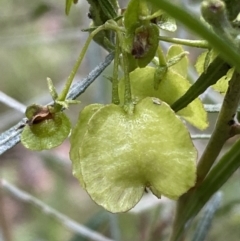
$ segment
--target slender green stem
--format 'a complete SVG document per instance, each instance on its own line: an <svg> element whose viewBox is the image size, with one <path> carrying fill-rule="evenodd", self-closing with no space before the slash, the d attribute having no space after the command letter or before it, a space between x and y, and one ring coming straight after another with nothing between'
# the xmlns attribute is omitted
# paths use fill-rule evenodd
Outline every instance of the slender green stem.
<svg viewBox="0 0 240 241"><path fill-rule="evenodd" d="M90 34L83 47L82 51L81 51L79 56L68 78L63 90L62 91L59 96L57 100L60 101L65 101L66 97L68 93L74 78L78 70L79 66L80 66L88 48L91 41L95 35L99 32L106 29L105 28L104 24L92 32Z"/></svg>
<svg viewBox="0 0 240 241"><path fill-rule="evenodd" d="M129 73L128 65L129 67L127 53L123 51L122 53L123 57L123 67L124 75L125 85L124 102L124 109L129 113L131 113L133 110L133 106L131 92L131 87Z"/></svg>
<svg viewBox="0 0 240 241"><path fill-rule="evenodd" d="M146 0L140 0L139 3L140 16L149 16L150 13L147 2ZM145 20L147 19L143 19L141 20Z"/></svg>
<svg viewBox="0 0 240 241"><path fill-rule="evenodd" d="M170 67L176 64L183 58L190 53L186 51L185 51L183 52L182 52L179 54L175 56L170 59L168 59L167 63L167 67Z"/></svg>
<svg viewBox="0 0 240 241"><path fill-rule="evenodd" d="M163 41L177 44L184 45L192 47L202 48L209 49L210 47L209 43L207 41L203 40L190 40L186 39L172 38L165 36L159 36L159 40Z"/></svg>
<svg viewBox="0 0 240 241"><path fill-rule="evenodd" d="M80 54L71 72L63 89L58 98L57 101L65 101L66 98L73 81L74 78L78 70L78 69L82 62L88 48L94 36L98 33L103 30L109 29L113 30L117 32L123 31L123 28L119 27L114 20L110 20L105 23L105 24L100 26L89 34L89 36L86 41ZM59 108L61 108L60 106Z"/></svg>
<svg viewBox="0 0 240 241"><path fill-rule="evenodd" d="M235 71L229 83L229 87L223 102L221 110L219 114L217 122L214 130L207 146L199 161L198 165L197 174L197 185L199 185L206 176L213 164L220 152L224 144L229 137L231 137L231 131L232 125L229 124L233 118L237 110L238 105L240 98L240 74Z"/></svg>
<svg viewBox="0 0 240 241"><path fill-rule="evenodd" d="M159 59L159 66L167 66L167 62L164 54L161 47L159 46L157 50L157 54Z"/></svg>
<svg viewBox="0 0 240 241"><path fill-rule="evenodd" d="M211 170L200 186L196 189L192 189L186 194L181 197L181 201L177 203L177 211L175 220L173 228L173 232L171 237L171 241L182 240L181 238L184 234L184 229L188 228L190 221L201 209L208 201L211 197L232 175L240 166L239 158L240 160L240 140L238 140L226 154L224 154L215 166Z"/></svg>
<svg viewBox="0 0 240 241"><path fill-rule="evenodd" d="M112 103L116 104L117 106L120 103L118 89L118 70L119 62L120 48L118 35L116 35L116 45L115 52L114 65L113 72L112 89Z"/></svg>
<svg viewBox="0 0 240 241"><path fill-rule="evenodd" d="M125 32L125 28L124 27L120 27L115 21L111 19L112 20L108 20L103 26L105 26L106 29L110 29L116 31L117 33L124 32Z"/></svg>
<svg viewBox="0 0 240 241"><path fill-rule="evenodd" d="M158 10L158 11L152 14L153 15L143 16L138 17L142 20L151 20L158 17L163 14L163 11L162 10Z"/></svg>
<svg viewBox="0 0 240 241"><path fill-rule="evenodd" d="M217 192L209 201L204 209L203 213L201 213L201 217L196 227L196 230L194 231L194 235L192 239L192 241L202 241L206 240L207 235L209 231L215 215L218 208L222 200L222 194L221 192Z"/></svg>
<svg viewBox="0 0 240 241"><path fill-rule="evenodd" d="M176 19L180 21L187 27L204 39L208 41L210 45L214 47L227 62L236 67L237 70L240 71L240 59L238 51L236 51L236 46L231 42L218 36L209 29L197 18L186 10L176 5L171 1L165 0L147 0L150 2L160 9L164 11L172 16Z"/></svg>
<svg viewBox="0 0 240 241"><path fill-rule="evenodd" d="M222 76L226 75L226 74L231 67L219 56L218 55L208 67L206 71L202 73L193 85L188 89L186 93L182 96L175 102L171 105L171 108L176 112L184 108L201 94L210 86L216 83Z"/></svg>
<svg viewBox="0 0 240 241"><path fill-rule="evenodd" d="M223 102L221 110L219 114L217 122L214 130L206 148L199 161L197 171L197 180L195 189L190 189L187 193L180 197L177 203L176 214L173 226L173 230L170 241L174 241L179 240L180 236L184 235L184 222L187 222L193 216L189 216L190 210L190 206L192 208L191 200L195 190L198 190L198 188L204 180L210 169L215 161L227 139L231 136L232 126L231 121L233 118L237 109L240 98L240 74L235 71L229 84L229 87ZM196 212L193 214L196 215Z"/></svg>

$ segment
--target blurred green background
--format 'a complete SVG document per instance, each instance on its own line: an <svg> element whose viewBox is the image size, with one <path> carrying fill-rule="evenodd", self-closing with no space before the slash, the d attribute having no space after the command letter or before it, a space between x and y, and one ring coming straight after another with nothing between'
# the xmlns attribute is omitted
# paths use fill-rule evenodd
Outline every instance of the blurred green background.
<svg viewBox="0 0 240 241"><path fill-rule="evenodd" d="M46 104L51 100L48 92L46 78L50 77L59 91L63 86L87 37L87 33L81 32L81 28L88 28L90 21L87 16L89 6L87 2L82 0L78 4L73 6L69 16L64 14L65 0L40 0L36 1L24 0L19 1L9 0L0 0L0 91L14 98L26 106L33 103ZM129 241L135 240L144 241L167 240L171 230L171 224L174 212L175 203L165 198L158 200L149 193L144 196L142 201L130 212L121 214L110 214L94 203L71 174L71 163L68 156L69 148L69 143L67 139L62 145L50 151L34 152L27 150L20 144L0 156L0 177L5 179L33 195L72 219L117 241ZM17 241L78 241L89 240L75 234L64 226L32 206L15 199L6 193L2 193L0 197L3 203L0 208L4 212L12 240ZM240 170L222 188L222 201L213 221L207 241L223 241L227 240L236 241L240 240ZM110 93L111 85L104 75L111 75L113 67L109 66L101 77L96 80L84 94L80 96L81 105L72 106L66 112L70 117L74 126L77 119L79 111L87 104L98 102L103 103L109 103L111 99ZM75 79L79 80L87 75L107 54L102 48L92 43ZM25 114L0 102L0 133L17 123ZM196 79L196 74L193 65L200 51L192 48L185 48L190 52L189 56L192 65L189 70L189 79ZM222 97L210 90L204 97L205 103L221 103ZM185 38L198 38L188 33L179 23L177 33L169 35ZM198 14L199 5L194 1L176 1ZM201 218L201 212L190 230L187 240L192 240L197 221ZM207 141L199 140L195 142L200 155ZM217 114L209 114L210 127L206 132L211 132ZM128 1L120 1L121 8L125 6ZM196 130L190 127L191 133L196 133ZM0 241L3 239L0 226ZM163 47L167 48L168 44Z"/></svg>

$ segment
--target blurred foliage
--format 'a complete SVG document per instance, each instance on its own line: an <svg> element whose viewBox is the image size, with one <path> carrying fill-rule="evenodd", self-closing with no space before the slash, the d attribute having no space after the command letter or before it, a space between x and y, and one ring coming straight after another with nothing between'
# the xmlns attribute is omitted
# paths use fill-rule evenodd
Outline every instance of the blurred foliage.
<svg viewBox="0 0 240 241"><path fill-rule="evenodd" d="M47 86L46 77L50 77L59 88L70 72L80 49L86 37L86 33L82 34L80 30L87 27L90 21L87 17L88 6L86 1L80 1L72 7L70 16L65 17L65 1L47 0L34 1L26 0L17 1L11 0L1 0L0 19L0 71L1 75L0 84L0 90L23 103L28 104L39 101L44 104L50 101L50 96L47 92ZM165 199L158 202L153 198L148 200L149 194L145 194L146 199L141 202L138 207L131 212L112 216L92 202L86 193L80 189L78 182L72 177L70 162L68 155L69 144L67 140L62 146L47 152L36 153L26 150L21 146L17 146L0 157L0 176L8 180L37 197L46 203L75 220L116 240L128 241L133 240L145 241L166 240L169 236L173 212L173 203ZM11 232L14 241L30 241L34 240L51 241L84 241L88 240L72 233L60 224L35 208L14 200L7 195L4 197L5 203L5 209ZM222 187L223 201L216 215L207 241L223 241L227 240L238 241L240 236L240 199L239 195L240 185L240 173L239 171ZM108 91L109 85L107 80L99 78L81 98L83 105L71 108L70 116L75 120L81 107L87 103L99 102L103 103L109 101ZM104 51L92 43L78 77L84 77L104 56ZM12 115L16 110L12 110L0 103L0 113L1 121L0 132L24 115ZM178 33L182 37L185 33L181 28ZM120 5L124 6L126 1L120 1ZM194 232L194 225L188 237ZM195 1L184 1L187 3Z"/></svg>

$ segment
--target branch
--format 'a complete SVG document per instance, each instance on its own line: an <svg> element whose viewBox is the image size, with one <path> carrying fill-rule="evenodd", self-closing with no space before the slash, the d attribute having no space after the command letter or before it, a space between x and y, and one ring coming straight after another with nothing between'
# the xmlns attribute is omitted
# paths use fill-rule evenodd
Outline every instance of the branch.
<svg viewBox="0 0 240 241"><path fill-rule="evenodd" d="M219 191L212 197L206 205L205 208L201 214L201 218L197 225L194 234L194 238L193 236L192 241L204 241L206 238L209 231L215 214L222 200L222 193Z"/></svg>
<svg viewBox="0 0 240 241"><path fill-rule="evenodd" d="M197 185L199 185L206 176L215 161L221 150L226 141L231 137L232 137L230 132L232 126L231 122L233 119L237 110L240 97L240 74L235 71L229 83L229 87L224 99L221 110L218 117L217 122L208 144L201 157L198 163L197 174Z"/></svg>
<svg viewBox="0 0 240 241"><path fill-rule="evenodd" d="M39 209L45 214L52 217L53 218L67 228L76 233L84 237L86 237L92 240L97 241L114 241L82 225L76 222L65 215L59 212L51 207L47 205L43 202L24 191L21 190L9 183L5 180L4 179L0 179L0 184L4 190L8 192L14 197L26 203L30 204Z"/></svg>
<svg viewBox="0 0 240 241"><path fill-rule="evenodd" d="M181 240L186 229L186 223L190 224L190 219L194 217L208 200L214 192L215 192L226 182L229 177L239 166L239 158L233 146L228 153L223 156L221 160L209 174L208 173L215 161L227 139L231 137L232 126L234 125L233 118L237 109L240 97L240 74L235 71L229 83L229 87L224 99L220 113L219 113L215 128L207 145L198 163L197 174L197 181L194 189L191 189L185 194L180 197L177 203L177 208L171 237L171 241ZM234 157L231 162L228 155L232 155L234 151ZM219 179L216 179L216 172L219 176ZM238 142L234 145L239 145ZM226 165L226 168L221 165ZM207 183L209 180L211 184ZM217 171L213 172L217 168Z"/></svg>
<svg viewBox="0 0 240 241"><path fill-rule="evenodd" d="M4 93L1 90L0 93L0 102L5 103L3 104L7 105L12 108L22 113L25 113L26 107L26 106L9 96Z"/></svg>
<svg viewBox="0 0 240 241"><path fill-rule="evenodd" d="M203 40L192 40L176 38L172 38L165 36L159 36L159 40L172 43L184 45L192 47L201 48L209 49L210 47L210 46L207 41Z"/></svg>
<svg viewBox="0 0 240 241"><path fill-rule="evenodd" d="M114 56L113 52L107 56L103 62L98 65L95 69L90 72L86 78L73 84L67 96L68 99L75 99L83 93L103 71L106 67L110 64L114 57ZM1 134L0 135L0 155L2 154L20 142L20 135L22 131L22 127L24 126L26 122L26 118L23 118L20 122L11 128ZM50 105L52 104L51 102Z"/></svg>
<svg viewBox="0 0 240 241"><path fill-rule="evenodd" d="M221 108L221 104L204 104L204 108L207 112L212 113L218 113L219 112Z"/></svg>
<svg viewBox="0 0 240 241"><path fill-rule="evenodd" d="M211 134L192 134L191 137L191 139L195 140L196 139L202 139L200 140L206 139L210 139L211 138Z"/></svg>
<svg viewBox="0 0 240 241"><path fill-rule="evenodd" d="M180 7L173 3L172 2L174 1L160 0L146 0L151 3L155 6L174 17L177 21L178 20L188 28L194 32L205 40L219 52L221 56L225 60L231 65L236 67L236 71L237 69L240 73L240 60L238 51L236 51L236 46L230 41L223 39L218 36L192 14L187 11L187 10Z"/></svg>
<svg viewBox="0 0 240 241"><path fill-rule="evenodd" d="M12 238L11 228L8 222L6 212L4 199L3 194L3 190L0 185L0 232L4 241L10 241L14 240Z"/></svg>

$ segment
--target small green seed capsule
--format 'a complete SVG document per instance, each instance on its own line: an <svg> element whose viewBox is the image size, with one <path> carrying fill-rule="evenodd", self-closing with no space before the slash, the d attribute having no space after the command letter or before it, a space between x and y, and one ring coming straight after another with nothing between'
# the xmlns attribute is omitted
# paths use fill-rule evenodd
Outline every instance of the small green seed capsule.
<svg viewBox="0 0 240 241"><path fill-rule="evenodd" d="M235 33L229 21L227 16L226 7L224 2L220 0L206 0L202 2L201 9L202 15L206 22L208 22L213 28L216 33L231 39L231 35Z"/></svg>
<svg viewBox="0 0 240 241"><path fill-rule="evenodd" d="M49 149L53 148L61 144L68 136L70 132L71 128L71 124L67 116L63 112L51 113L49 112L48 114L44 113L44 117L39 115L32 119L29 124L25 126L21 135L21 142L26 148L37 151Z"/></svg>
<svg viewBox="0 0 240 241"><path fill-rule="evenodd" d="M197 152L191 140L188 130L167 104L156 98L148 97L136 104L133 114L127 114L121 106L112 104L104 106L97 111L90 119L85 127L85 135L80 137L81 140L78 147L79 158L75 160L73 167L76 176L84 186L87 192L96 203L102 206L109 211L114 213L127 211L137 204L147 187L159 198L163 195L173 199L176 199L188 190L194 185L196 176L196 164Z"/></svg>
<svg viewBox="0 0 240 241"><path fill-rule="evenodd" d="M158 27L154 24L150 24L146 26L142 26L136 29L133 41L131 53L138 61L138 66L141 68L145 67L154 57L158 47L158 41L159 31Z"/></svg>

